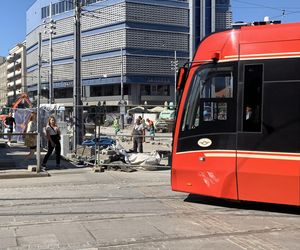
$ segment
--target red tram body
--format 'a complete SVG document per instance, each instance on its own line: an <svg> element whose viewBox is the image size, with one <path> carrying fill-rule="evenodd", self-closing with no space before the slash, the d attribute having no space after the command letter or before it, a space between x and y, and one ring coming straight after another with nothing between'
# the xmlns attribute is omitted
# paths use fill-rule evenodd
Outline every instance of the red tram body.
<svg viewBox="0 0 300 250"><path fill-rule="evenodd" d="M293 205L300 206L300 22L289 24L270 24L255 26L246 26L213 34L205 38L199 46L193 60L188 67L178 71L180 76L178 89L181 93L174 134L171 181L173 190L184 192L228 199Z"/></svg>

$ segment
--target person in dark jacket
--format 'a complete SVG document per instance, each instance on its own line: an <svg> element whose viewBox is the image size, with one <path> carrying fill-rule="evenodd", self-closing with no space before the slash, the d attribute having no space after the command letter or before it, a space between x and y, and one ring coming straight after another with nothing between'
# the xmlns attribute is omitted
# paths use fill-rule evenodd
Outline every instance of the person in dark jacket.
<svg viewBox="0 0 300 250"><path fill-rule="evenodd" d="M56 123L56 119L52 116L51 115L48 119L48 124L46 128L46 134L48 142L48 150L43 160L42 167L45 171L46 167L46 164L54 149L55 149L56 157L56 168L61 168L60 163L60 156L61 150L60 139L60 135L61 133L59 128L57 124Z"/></svg>
<svg viewBox="0 0 300 250"><path fill-rule="evenodd" d="M5 127L8 128L8 141L7 143L10 147L11 143L11 136L12 138L11 133L13 132L14 126L16 126L15 118L13 117L11 111L6 118L4 122Z"/></svg>

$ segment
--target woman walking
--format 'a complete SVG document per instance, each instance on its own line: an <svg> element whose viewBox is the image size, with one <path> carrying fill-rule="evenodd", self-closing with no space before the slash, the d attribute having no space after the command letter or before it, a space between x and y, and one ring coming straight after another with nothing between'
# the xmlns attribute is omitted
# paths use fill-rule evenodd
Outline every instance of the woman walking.
<svg viewBox="0 0 300 250"><path fill-rule="evenodd" d="M56 123L55 117L51 116L48 119L48 123L46 129L46 134L48 142L48 149L47 153L44 158L43 161L42 165L43 169L46 169L46 164L54 149L55 149L56 157L56 168L61 168L60 163L60 155L61 151L60 138L60 130Z"/></svg>
<svg viewBox="0 0 300 250"><path fill-rule="evenodd" d="M25 162L31 158L34 154L36 150L37 145L36 144L36 135L29 133L36 133L37 131L37 122L36 117L37 119L37 114L34 112L32 112L29 117L25 132L26 132L25 139L25 146L26 146L30 149L30 153L25 157L24 162Z"/></svg>

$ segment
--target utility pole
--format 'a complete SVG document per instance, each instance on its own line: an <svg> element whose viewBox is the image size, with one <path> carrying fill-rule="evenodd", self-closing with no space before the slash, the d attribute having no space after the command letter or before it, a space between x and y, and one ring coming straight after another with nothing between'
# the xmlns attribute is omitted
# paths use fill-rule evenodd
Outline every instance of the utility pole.
<svg viewBox="0 0 300 250"><path fill-rule="evenodd" d="M74 150L77 154L77 145L80 145L82 141L83 129L82 111L81 90L81 21L80 23L81 15L81 0L74 0L75 6L75 12L74 19L75 25L74 36L75 40L74 41L75 45L74 58L74 70L73 93L73 101L74 129Z"/></svg>

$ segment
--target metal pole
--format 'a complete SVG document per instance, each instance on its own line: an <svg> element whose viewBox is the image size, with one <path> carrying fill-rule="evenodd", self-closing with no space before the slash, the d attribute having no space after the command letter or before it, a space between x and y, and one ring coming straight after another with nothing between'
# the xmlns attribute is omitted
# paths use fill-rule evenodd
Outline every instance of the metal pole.
<svg viewBox="0 0 300 250"><path fill-rule="evenodd" d="M37 152L36 150L37 170L36 168L37 173L40 172L41 162L41 138L41 132L40 113L40 103L41 85L41 65L42 67L41 60L41 52L42 44L41 46L42 41L41 37L41 33L39 33L38 36L38 77L37 96L37 139Z"/></svg>
<svg viewBox="0 0 300 250"><path fill-rule="evenodd" d="M121 81L120 79L121 85L121 99L123 102L124 98L124 91L123 76L123 50L121 47L121 79L120 77Z"/></svg>
<svg viewBox="0 0 300 250"><path fill-rule="evenodd" d="M121 95L120 110L120 114L121 128L124 129L124 110L125 106L124 97L124 90L123 73L123 49L122 47L120 51L121 53L121 75L120 79L121 89L120 88Z"/></svg>
<svg viewBox="0 0 300 250"><path fill-rule="evenodd" d="M81 144L82 140L82 130L83 128L81 100L81 26L80 22L81 12L81 5L80 7L81 1L79 0L74 0L75 4L75 13L74 17L75 25L75 30L74 35L75 39L74 64L74 75L73 92L73 96L74 96L73 100L74 108L73 106L74 114L74 150L77 154L77 145Z"/></svg>

